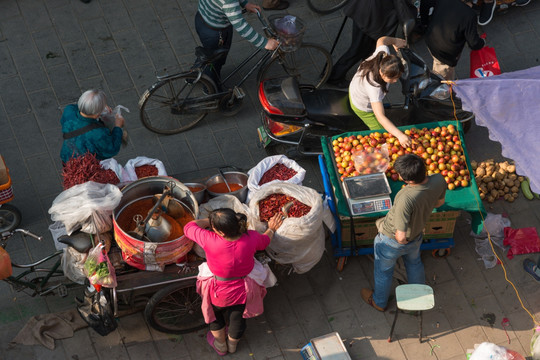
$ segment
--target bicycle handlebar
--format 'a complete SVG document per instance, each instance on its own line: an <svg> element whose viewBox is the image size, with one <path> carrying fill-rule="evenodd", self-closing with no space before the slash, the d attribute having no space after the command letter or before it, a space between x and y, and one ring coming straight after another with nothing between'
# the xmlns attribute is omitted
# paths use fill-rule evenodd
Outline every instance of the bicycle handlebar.
<svg viewBox="0 0 540 360"><path fill-rule="evenodd" d="M14 232L19 232L26 236L29 236L34 238L40 241L44 240L43 239L43 237L34 234L28 230L22 229L15 229Z"/></svg>

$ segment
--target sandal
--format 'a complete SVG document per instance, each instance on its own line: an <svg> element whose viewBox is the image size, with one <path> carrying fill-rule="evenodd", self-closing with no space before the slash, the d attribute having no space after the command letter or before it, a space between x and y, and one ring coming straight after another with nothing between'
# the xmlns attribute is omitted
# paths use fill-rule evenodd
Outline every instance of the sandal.
<svg viewBox="0 0 540 360"><path fill-rule="evenodd" d="M208 331L207 336L207 341L210 346L215 350L217 354L221 356L225 356L227 353L226 351L224 352L218 350L214 344L215 340L215 339L211 331Z"/></svg>

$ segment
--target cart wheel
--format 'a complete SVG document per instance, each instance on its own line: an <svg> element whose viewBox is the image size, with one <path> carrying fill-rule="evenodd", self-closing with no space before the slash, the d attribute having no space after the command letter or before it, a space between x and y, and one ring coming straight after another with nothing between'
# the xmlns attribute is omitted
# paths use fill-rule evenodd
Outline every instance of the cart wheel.
<svg viewBox="0 0 540 360"><path fill-rule="evenodd" d="M432 252L432 256L436 258L442 258L446 257L450 254L451 250L450 248L444 248L440 249L434 249Z"/></svg>
<svg viewBox="0 0 540 360"><path fill-rule="evenodd" d="M199 330L207 326L203 317L201 308L202 300L195 290L196 278L183 280L179 283L171 285L160 290L152 296L148 302L144 311L144 315L147 323L155 329L164 333L179 334L187 333Z"/></svg>
<svg viewBox="0 0 540 360"><path fill-rule="evenodd" d="M337 263L337 267L336 267L339 272L342 272L347 261L347 257L343 256L344 257L339 257Z"/></svg>

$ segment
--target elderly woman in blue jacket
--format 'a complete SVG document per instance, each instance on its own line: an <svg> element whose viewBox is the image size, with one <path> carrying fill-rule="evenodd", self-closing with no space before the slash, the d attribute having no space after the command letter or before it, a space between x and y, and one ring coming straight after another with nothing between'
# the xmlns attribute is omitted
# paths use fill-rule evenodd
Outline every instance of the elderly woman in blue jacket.
<svg viewBox="0 0 540 360"><path fill-rule="evenodd" d="M122 141L124 119L119 113L115 117L115 121L114 126L111 131L101 120L100 117L103 112L110 109L107 105L105 94L102 90L91 89L84 92L79 99L77 104L71 104L65 107L61 120L62 130L64 140L60 155L63 163L74 157L82 156L88 152L94 154L98 160L103 160L117 155L120 149Z"/></svg>

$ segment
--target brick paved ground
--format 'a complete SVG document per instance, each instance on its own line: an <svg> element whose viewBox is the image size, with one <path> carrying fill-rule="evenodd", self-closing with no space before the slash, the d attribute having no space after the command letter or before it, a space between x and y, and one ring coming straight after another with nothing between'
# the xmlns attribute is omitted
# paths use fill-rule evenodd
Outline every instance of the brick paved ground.
<svg viewBox="0 0 540 360"><path fill-rule="evenodd" d="M193 49L198 41L193 26L196 0L94 0L87 5L77 0L2 0L0 5L0 151L10 168L16 194L14 203L23 213L23 227L46 236L42 243L29 240L9 249L11 256L21 262L37 259L55 249L47 227L51 223L46 210L61 190L59 153L61 144L59 120L63 106L76 100L82 91L94 87L102 88L110 95L110 103L126 105L133 112L125 117L131 141L116 158L121 164L140 154L162 160L168 171L184 182L214 174L218 166L231 164L248 170L266 155L257 145L258 106L253 78L244 85L248 96L240 113L229 119L213 113L189 132L172 136L157 136L144 128L137 116L137 101L142 92L155 80L153 73L166 67L186 68L194 60ZM500 266L486 271L476 255L466 218L459 218L455 234L456 246L449 258L435 259L424 253L427 276L436 293L436 309L425 314L424 329L429 341L419 344L415 337L416 323L413 318L401 317L396 332L399 341L388 344L386 340L393 313L376 313L359 299L360 288L372 284L372 262L366 257L351 257L342 273L335 271L335 261L329 251L308 274L280 276L280 285L269 290L265 303L265 315L248 321L248 330L233 359L300 359L299 349L311 338L335 331L340 332L353 359L465 359L465 350L482 341L488 341L507 346L525 354L531 335L532 321L521 307L511 286L505 280ZM140 313L120 319L119 329L104 338L87 329L76 332L73 338L58 342L53 352L40 346L8 346L9 342L32 315L74 308L73 297L33 298L14 292L2 282L0 286L0 359L212 359L217 357L206 344L203 331L182 336L170 336L149 329ZM497 15L485 29L490 44L496 47L503 72L537 66L540 55L540 3L534 0L528 6ZM289 12L306 20L309 28L304 39L330 48L342 19L340 13L319 17L310 11L303 0L292 0ZM540 286L521 269L521 256L506 262L509 277L515 284L525 305L537 316L540 312ZM487 209L492 212L509 214L515 227L539 226L540 212L538 201L528 202L521 198L513 204L497 203ZM471 158L479 160L500 156L500 145L489 141L485 128L474 127L465 137ZM233 49L224 73L254 48L235 34ZM312 159L299 161L308 170L305 184L321 191L321 180L316 162ZM457 75L465 78L468 73L468 54L465 50ZM340 55L350 38L345 35L335 51ZM501 325L502 317L509 318L508 337ZM428 60L425 48L420 42L415 48ZM496 315L492 326L485 320L487 312Z"/></svg>

